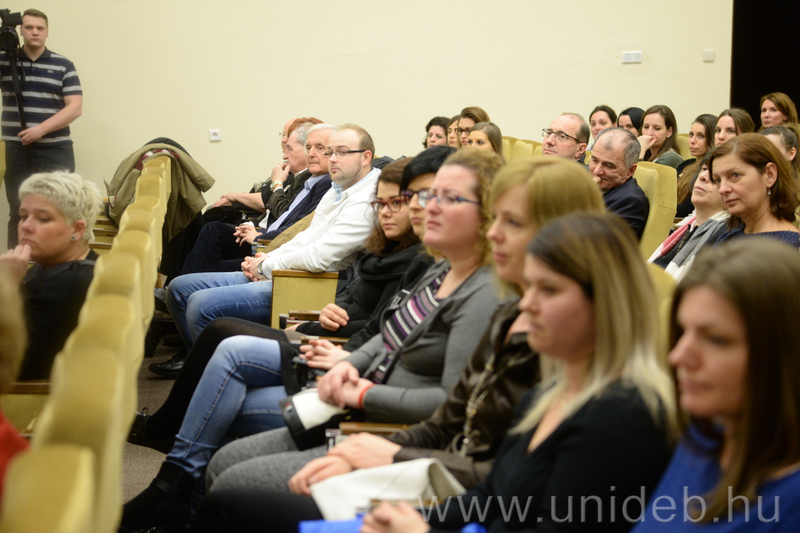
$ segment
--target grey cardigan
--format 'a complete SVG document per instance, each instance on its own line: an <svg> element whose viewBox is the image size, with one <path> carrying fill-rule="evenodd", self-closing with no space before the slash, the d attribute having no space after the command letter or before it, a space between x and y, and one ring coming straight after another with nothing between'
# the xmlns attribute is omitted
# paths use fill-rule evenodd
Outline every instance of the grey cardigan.
<svg viewBox="0 0 800 533"><path fill-rule="evenodd" d="M372 386L364 395L363 406L369 421L395 423L416 423L428 417L444 402L450 389L454 386L488 326L492 315L499 301L495 288L490 267L485 266L478 269L436 308L405 340L397 361L385 384ZM387 354L381 334L377 334L345 359L357 368L362 376L380 364ZM382 314L382 323L397 309L405 305L412 294L428 284L450 265L446 260L431 266L412 290L400 292Z"/></svg>

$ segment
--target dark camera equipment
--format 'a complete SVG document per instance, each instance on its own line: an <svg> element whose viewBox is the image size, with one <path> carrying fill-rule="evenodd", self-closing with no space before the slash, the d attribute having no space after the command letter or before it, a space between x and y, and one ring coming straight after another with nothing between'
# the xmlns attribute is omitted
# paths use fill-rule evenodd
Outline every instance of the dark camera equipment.
<svg viewBox="0 0 800 533"><path fill-rule="evenodd" d="M0 9L0 20L2 20L2 25L0 28L0 53L5 54L9 62L12 81L13 92L15 95L20 119L21 129L23 130L27 129L26 120L24 112L24 101L21 87L25 81L24 72L21 68L21 60L19 56L20 47L18 35L16 31L16 26L23 24L22 16L19 12L11 13L9 9ZM28 147L28 157L30 160L30 151Z"/></svg>
<svg viewBox="0 0 800 533"><path fill-rule="evenodd" d="M19 48L19 39L15 27L22 24L22 17L20 13L11 13L9 9L0 9L0 18L2 21L2 27L0 27L0 52L16 52Z"/></svg>

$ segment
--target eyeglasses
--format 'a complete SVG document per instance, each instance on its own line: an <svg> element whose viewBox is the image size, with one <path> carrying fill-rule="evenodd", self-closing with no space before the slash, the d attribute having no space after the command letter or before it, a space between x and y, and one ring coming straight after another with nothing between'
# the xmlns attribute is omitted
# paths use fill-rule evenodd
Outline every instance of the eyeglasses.
<svg viewBox="0 0 800 533"><path fill-rule="evenodd" d="M398 196L395 196L386 201L379 200L375 200L369 203L377 214L385 207L389 207L388 208L390 212L398 212L403 206L407 204L408 198L402 195Z"/></svg>
<svg viewBox="0 0 800 533"><path fill-rule="evenodd" d="M471 133L471 129L473 128L467 128L465 129L461 128L457 128L456 131L458 135L462 135L465 134L469 135Z"/></svg>
<svg viewBox="0 0 800 533"><path fill-rule="evenodd" d="M563 132L558 132L548 129L543 129L542 132L544 140L552 135L554 135L556 139L560 142L565 142L569 139L571 139L578 143L582 143L578 139L567 134Z"/></svg>
<svg viewBox="0 0 800 533"><path fill-rule="evenodd" d="M428 191L430 189L428 188L423 188L419 190L414 190L408 189L403 191L401 194L408 202L416 195L420 194L424 191Z"/></svg>
<svg viewBox="0 0 800 533"><path fill-rule="evenodd" d="M363 153L369 150L358 150L340 149L338 150L328 150L322 153L325 157L330 158L332 155L336 155L337 158L341 158L353 153Z"/></svg>
<svg viewBox="0 0 800 533"><path fill-rule="evenodd" d="M458 205L461 203L468 203L477 205L481 205L479 201L472 200L450 193L440 193L438 194L430 190L422 190L418 192L419 198L419 203L422 207L426 207L428 203L435 198L441 207L449 207Z"/></svg>

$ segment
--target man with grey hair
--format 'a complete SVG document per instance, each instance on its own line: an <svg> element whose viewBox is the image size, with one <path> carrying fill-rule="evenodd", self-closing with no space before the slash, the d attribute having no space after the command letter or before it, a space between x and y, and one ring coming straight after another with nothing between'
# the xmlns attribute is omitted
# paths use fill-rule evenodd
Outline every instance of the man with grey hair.
<svg viewBox="0 0 800 533"><path fill-rule="evenodd" d="M204 216L207 221L219 220L216 208L222 208L226 206L237 206L242 210L248 210L251 214L266 213L263 217L263 227L265 228L281 215L291 202L290 194L293 187L297 190L302 188L302 182L295 183L298 177L311 175L305 171L307 167L306 154L304 149L306 138L310 130L314 126L314 122L304 122L296 127L282 138L281 145L284 160L273 168L269 178L263 182L256 182L250 192L230 192L222 195L218 201L214 203ZM284 128L285 132L296 120L290 120Z"/></svg>
<svg viewBox="0 0 800 533"><path fill-rule="evenodd" d="M625 128L613 127L602 131L596 139L590 159L589 167L594 180L602 191L607 209L623 218L631 227L640 240L649 214L649 201L633 176L636 169L640 150L640 145L636 137Z"/></svg>
<svg viewBox="0 0 800 533"><path fill-rule="evenodd" d="M552 121L549 127L542 130L543 136L542 155L553 155L578 162L586 166L583 161L590 135L590 130L588 125L581 115L574 113L563 113Z"/></svg>

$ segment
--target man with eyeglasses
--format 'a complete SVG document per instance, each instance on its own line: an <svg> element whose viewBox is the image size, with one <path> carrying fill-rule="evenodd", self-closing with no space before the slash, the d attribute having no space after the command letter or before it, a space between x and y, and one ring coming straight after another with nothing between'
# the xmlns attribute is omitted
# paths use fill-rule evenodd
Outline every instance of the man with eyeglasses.
<svg viewBox="0 0 800 533"><path fill-rule="evenodd" d="M269 253L246 258L239 273L208 273L180 276L170 283L167 295L167 305L185 344L188 349L202 330L213 319L225 316L237 317L264 324L270 322L271 280L272 269L297 269L315 272L342 270L350 265L372 230L372 216L370 203L373 198L380 170L372 167L374 144L370 135L361 127L351 124L344 124L330 137L326 152L332 185L315 210L310 226L285 244Z"/></svg>
<svg viewBox="0 0 800 533"><path fill-rule="evenodd" d="M549 127L543 130L542 155L553 155L578 162L586 166L583 161L590 135L590 128L582 116L572 113L563 113L552 121Z"/></svg>
<svg viewBox="0 0 800 533"><path fill-rule="evenodd" d="M649 201L633 176L636 169L641 147L639 141L630 131L620 127L612 127L602 131L596 139L590 159L589 167L595 181L601 189L607 209L623 218L631 227L640 240L649 215Z"/></svg>

